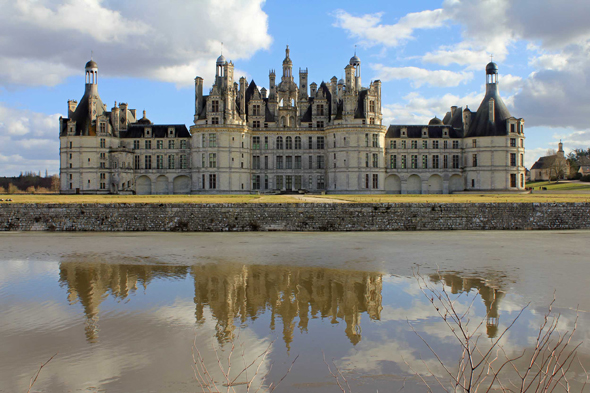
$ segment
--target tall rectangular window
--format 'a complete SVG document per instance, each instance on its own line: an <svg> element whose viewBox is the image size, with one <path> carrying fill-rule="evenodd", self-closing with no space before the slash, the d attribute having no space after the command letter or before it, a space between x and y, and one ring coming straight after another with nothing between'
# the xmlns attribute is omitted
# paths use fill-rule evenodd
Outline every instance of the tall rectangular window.
<svg viewBox="0 0 590 393"><path fill-rule="evenodd" d="M390 168L392 169L396 169L397 167L397 156L395 155L390 155Z"/></svg>
<svg viewBox="0 0 590 393"><path fill-rule="evenodd" d="M214 133L210 133L209 136L209 147L216 147L217 145L217 135Z"/></svg>
<svg viewBox="0 0 590 393"><path fill-rule="evenodd" d="M326 115L324 113L324 105L317 105L317 114L318 116L322 116Z"/></svg>
<svg viewBox="0 0 590 393"><path fill-rule="evenodd" d="M516 153L510 153L510 166L515 167L517 165L516 158Z"/></svg>
<svg viewBox="0 0 590 393"><path fill-rule="evenodd" d="M310 136L308 138L308 149L313 149L313 138L314 137Z"/></svg>
<svg viewBox="0 0 590 393"><path fill-rule="evenodd" d="M268 156L264 156L264 169L269 169L269 158Z"/></svg>
<svg viewBox="0 0 590 393"><path fill-rule="evenodd" d="M258 104L256 104L252 106L252 115L255 116L260 116L261 114L261 106Z"/></svg>
<svg viewBox="0 0 590 393"><path fill-rule="evenodd" d="M311 169L313 168L313 156L310 155L308 158L308 168Z"/></svg>
<svg viewBox="0 0 590 393"><path fill-rule="evenodd" d="M372 177L373 184L373 189L377 189L379 188L378 175L379 174L373 174Z"/></svg>
<svg viewBox="0 0 590 393"><path fill-rule="evenodd" d="M510 147L516 147L516 138L510 138Z"/></svg>
<svg viewBox="0 0 590 393"><path fill-rule="evenodd" d="M252 128L261 128L261 124L260 120L253 120L252 124Z"/></svg>
<svg viewBox="0 0 590 393"><path fill-rule="evenodd" d="M448 148L448 141L445 140L443 143L443 148L446 149Z"/></svg>
<svg viewBox="0 0 590 393"><path fill-rule="evenodd" d="M325 176L323 175L318 175L317 178L317 189L324 189L325 187Z"/></svg>
<svg viewBox="0 0 590 393"><path fill-rule="evenodd" d="M186 169L188 168L187 155L180 155L180 169Z"/></svg>
<svg viewBox="0 0 590 393"><path fill-rule="evenodd" d="M217 187L217 179L216 174L210 174L209 177L209 188L212 189L216 189Z"/></svg>
<svg viewBox="0 0 590 393"><path fill-rule="evenodd" d="M106 148L106 139L102 138L100 140L100 148Z"/></svg>
<svg viewBox="0 0 590 393"><path fill-rule="evenodd" d="M216 153L209 153L209 168L216 168Z"/></svg>
<svg viewBox="0 0 590 393"><path fill-rule="evenodd" d="M319 149L324 149L325 139L324 141L324 136L318 136L316 139L316 148Z"/></svg>
<svg viewBox="0 0 590 393"><path fill-rule="evenodd" d="M405 140L404 140L402 141L401 142L401 147L402 149L406 149L407 144Z"/></svg>
<svg viewBox="0 0 590 393"><path fill-rule="evenodd" d="M212 112L219 112L219 101L217 100L212 100Z"/></svg>
<svg viewBox="0 0 590 393"><path fill-rule="evenodd" d="M317 121L317 128L324 128L324 121Z"/></svg>
<svg viewBox="0 0 590 393"><path fill-rule="evenodd" d="M175 149L175 141L173 140L169 140L168 143L168 149Z"/></svg>
<svg viewBox="0 0 590 393"><path fill-rule="evenodd" d="M168 168L171 169L175 169L175 156L173 155L169 155L168 158Z"/></svg>
<svg viewBox="0 0 590 393"><path fill-rule="evenodd" d="M390 143L390 149L396 149L397 147L397 141L393 140L391 140Z"/></svg>
<svg viewBox="0 0 590 393"><path fill-rule="evenodd" d="M443 169L448 169L448 157L449 156L445 155L443 157Z"/></svg>
<svg viewBox="0 0 590 393"><path fill-rule="evenodd" d="M417 149L418 147L418 141L416 140L412 140L411 143L411 149Z"/></svg>
<svg viewBox="0 0 590 393"><path fill-rule="evenodd" d="M522 154L520 154L520 166L524 166L524 155Z"/></svg>
<svg viewBox="0 0 590 393"><path fill-rule="evenodd" d="M253 136L252 139L252 148L253 150L257 150L260 149L260 136Z"/></svg>
<svg viewBox="0 0 590 393"><path fill-rule="evenodd" d="M428 142L427 140L423 140L422 143L422 147L423 149L427 149L428 147Z"/></svg>
<svg viewBox="0 0 590 393"><path fill-rule="evenodd" d="M372 147L379 147L379 143L378 134L372 134Z"/></svg>
<svg viewBox="0 0 590 393"><path fill-rule="evenodd" d="M365 174L365 188L368 189L369 187L369 182L370 176L369 174Z"/></svg>
<svg viewBox="0 0 590 393"><path fill-rule="evenodd" d="M134 140L133 143L133 148L135 149L139 149L140 147L140 141L138 140ZM70 147L71 149L71 146Z"/></svg>
<svg viewBox="0 0 590 393"><path fill-rule="evenodd" d="M478 140L474 139L472 141L472 147L475 148L477 147L477 141Z"/></svg>
<svg viewBox="0 0 590 393"><path fill-rule="evenodd" d="M163 149L163 140L157 140L156 143L156 149Z"/></svg>
<svg viewBox="0 0 590 393"><path fill-rule="evenodd" d="M368 169L369 165L369 153L365 153L365 167L367 167Z"/></svg>
<svg viewBox="0 0 590 393"><path fill-rule="evenodd" d="M428 157L427 155L423 155L422 158L422 167L423 169L427 169L428 167Z"/></svg>
<svg viewBox="0 0 590 393"><path fill-rule="evenodd" d="M369 112L373 112L374 114L375 110L375 101L371 101L373 100L369 101Z"/></svg>
<svg viewBox="0 0 590 393"><path fill-rule="evenodd" d="M285 159L286 169L293 169L292 164L292 156L286 156Z"/></svg>
<svg viewBox="0 0 590 393"><path fill-rule="evenodd" d="M140 169L140 157L141 156L138 155L134 156L134 169Z"/></svg>
<svg viewBox="0 0 590 393"><path fill-rule="evenodd" d="M295 144L294 148L297 149L302 149L302 140L300 136L296 136L295 139Z"/></svg>
<svg viewBox="0 0 590 393"><path fill-rule="evenodd" d="M452 165L453 169L458 169L460 166L460 159L459 155L453 155L452 158Z"/></svg>
<svg viewBox="0 0 590 393"><path fill-rule="evenodd" d="M188 145L187 140L181 140L180 143L180 149L187 149L188 147Z"/></svg>
<svg viewBox="0 0 590 393"><path fill-rule="evenodd" d="M302 157L300 156L295 156L295 169L302 169Z"/></svg>
<svg viewBox="0 0 590 393"><path fill-rule="evenodd" d="M432 168L437 169L439 168L439 156L437 155L433 155L432 158Z"/></svg>
<svg viewBox="0 0 590 393"><path fill-rule="evenodd" d="M201 134L201 147L205 148L206 146L207 148L206 143L206 134L202 133L204 134Z"/></svg>
<svg viewBox="0 0 590 393"><path fill-rule="evenodd" d="M324 156L317 156L317 161L316 159L317 165L317 169L325 169L324 158Z"/></svg>
<svg viewBox="0 0 590 393"><path fill-rule="evenodd" d="M372 167L374 168L378 168L379 166L379 158L378 154L372 154Z"/></svg>
<svg viewBox="0 0 590 393"><path fill-rule="evenodd" d="M411 167L412 169L416 169L418 165L418 160L417 155L411 155Z"/></svg>
<svg viewBox="0 0 590 393"><path fill-rule="evenodd" d="M151 169L152 167L152 156L146 155L145 158L145 164L144 169Z"/></svg>
<svg viewBox="0 0 590 393"><path fill-rule="evenodd" d="M452 142L452 148L455 149L459 149L459 141L457 140L453 141Z"/></svg>
<svg viewBox="0 0 590 393"><path fill-rule="evenodd" d="M275 178L275 188L278 189L282 189L283 187L283 176L281 175L277 175Z"/></svg>
<svg viewBox="0 0 590 393"><path fill-rule="evenodd" d="M255 169L260 169L260 156L253 156L252 159L252 168Z"/></svg>
<svg viewBox="0 0 590 393"><path fill-rule="evenodd" d="M434 149L438 149L439 147L439 142L438 140L434 140L433 142L432 140L432 148Z"/></svg>
<svg viewBox="0 0 590 393"><path fill-rule="evenodd" d="M162 155L157 155L156 158L156 169L164 169L164 156Z"/></svg>
<svg viewBox="0 0 590 393"><path fill-rule="evenodd" d="M260 175L257 175L253 176L253 182L252 186L253 190L258 190L261 188L260 179L261 179Z"/></svg>
<svg viewBox="0 0 590 393"><path fill-rule="evenodd" d="M283 156L276 156L276 169L283 169Z"/></svg>
<svg viewBox="0 0 590 393"><path fill-rule="evenodd" d="M407 167L407 157L406 155L402 155L401 158L401 169L406 169Z"/></svg>
<svg viewBox="0 0 590 393"><path fill-rule="evenodd" d="M477 154L473 154L472 157L472 165L473 167L477 167Z"/></svg>
<svg viewBox="0 0 590 393"><path fill-rule="evenodd" d="M369 147L369 135L367 132L365 135L365 147Z"/></svg>

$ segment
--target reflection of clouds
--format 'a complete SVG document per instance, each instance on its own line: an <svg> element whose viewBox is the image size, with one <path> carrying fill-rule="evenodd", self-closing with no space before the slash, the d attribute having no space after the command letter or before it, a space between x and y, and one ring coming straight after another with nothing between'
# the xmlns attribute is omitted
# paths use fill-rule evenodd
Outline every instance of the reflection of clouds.
<svg viewBox="0 0 590 393"><path fill-rule="evenodd" d="M61 330L74 324L80 319L74 310L52 300L49 300L41 303L29 302L0 306L0 313L2 317L0 320L0 331L4 334L18 334L30 331L42 331Z"/></svg>
<svg viewBox="0 0 590 393"><path fill-rule="evenodd" d="M0 288L12 283L17 283L35 278L35 276L39 276L45 280L52 281L52 279L58 277L58 262L35 262L35 263L23 260L9 260L0 262Z"/></svg>
<svg viewBox="0 0 590 393"><path fill-rule="evenodd" d="M52 392L87 389L104 389L108 391L174 391L195 390L198 385L193 376L191 346L194 339L204 358L207 368L217 381L223 381L213 346L218 347L215 337L215 321L209 311L205 310L207 320L195 329L194 302L178 298L174 303L164 306L132 314L105 311L100 323L101 333L99 341L91 344L85 340L82 316L52 301L32 307L27 312L28 305L14 305L7 308L8 314L2 313L0 344L4 355L0 361L0 385L7 391L21 391L40 364L55 352L60 352L45 368L36 386L40 389ZM268 338L259 338L250 328L241 328L233 360L234 371L240 371L243 363L248 364L269 347ZM225 365L230 346L219 348L219 355ZM260 375L266 374L270 366L268 358L260 368ZM13 333L18 331L19 326L27 326L15 342ZM242 358L242 343L245 350Z"/></svg>

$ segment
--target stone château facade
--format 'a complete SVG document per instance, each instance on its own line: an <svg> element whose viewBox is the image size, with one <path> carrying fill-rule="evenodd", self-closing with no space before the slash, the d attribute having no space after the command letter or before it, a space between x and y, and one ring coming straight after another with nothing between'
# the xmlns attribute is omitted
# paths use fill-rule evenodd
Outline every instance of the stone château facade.
<svg viewBox="0 0 590 393"><path fill-rule="evenodd" d="M314 192L357 193L448 193L466 190L524 190L524 120L512 117L498 93L498 68L494 62L486 66L486 94L477 112L453 106L442 120L435 118L427 125L393 125L388 127L382 124L381 82L377 80L363 88L361 77L361 61L355 54L345 66L345 80L334 77L328 82L308 84L308 69L299 69L299 84L295 83L290 52L287 46L281 78L277 83L275 70L269 72L269 90L243 78L234 81L234 64L221 56L217 59L215 81L208 95L203 94L203 78L195 77L195 106L194 123L189 130L183 125L154 125L145 117L138 119L136 111L121 103L108 111L97 92L98 68L92 59L86 65L86 91L79 104L75 101L68 101L68 118L60 118L61 189L63 193L120 193L159 194L240 193L307 190Z"/></svg>

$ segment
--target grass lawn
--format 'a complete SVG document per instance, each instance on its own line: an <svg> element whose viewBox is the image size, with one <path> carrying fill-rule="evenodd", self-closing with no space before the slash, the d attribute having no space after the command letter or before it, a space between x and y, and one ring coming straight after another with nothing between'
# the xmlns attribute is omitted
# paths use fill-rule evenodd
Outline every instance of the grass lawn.
<svg viewBox="0 0 590 393"><path fill-rule="evenodd" d="M544 181L540 182L529 182L525 185L528 187L531 187L537 190L541 187L545 187L549 190L590 190L590 183L586 182L580 182L560 181L559 183Z"/></svg>
<svg viewBox="0 0 590 393"><path fill-rule="evenodd" d="M356 203L522 203L545 202L590 202L590 194L577 194L573 193L563 194L534 194L462 194L440 195L334 195L318 196L318 198L325 198L336 199Z"/></svg>
<svg viewBox="0 0 590 393"><path fill-rule="evenodd" d="M42 195L20 194L12 194L10 195L0 195L0 199L13 199L12 203L116 203L151 203L155 204L166 203L295 203L302 202L288 195L139 195L60 195L50 194Z"/></svg>
<svg viewBox="0 0 590 393"><path fill-rule="evenodd" d="M47 195L14 194L10 195L0 195L0 199L11 198L13 202L0 202L1 204L10 203L150 203L158 204L165 203L171 204L176 203L302 203L303 201L288 195L148 195L144 196L88 195L57 195L51 194ZM308 195L312 201L322 202L323 199L340 200L344 202L357 203L476 203L504 202L513 203L548 202L590 202L590 194L576 194L574 190L570 193L558 194L545 193L522 194L464 194L442 195L341 195L337 194L319 195Z"/></svg>

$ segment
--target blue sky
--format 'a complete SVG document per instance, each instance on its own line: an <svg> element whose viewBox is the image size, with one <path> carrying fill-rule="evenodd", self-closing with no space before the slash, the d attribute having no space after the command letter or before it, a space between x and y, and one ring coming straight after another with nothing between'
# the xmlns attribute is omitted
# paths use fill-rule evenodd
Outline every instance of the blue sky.
<svg viewBox="0 0 590 393"><path fill-rule="evenodd" d="M341 76L355 49L362 62L363 86L376 79L382 80L384 124L423 124L436 115L441 118L452 104L477 109L483 94L485 80L484 67L492 54L500 69L500 91L513 116L524 118L528 167L562 138L566 150L590 147L590 125L586 119L590 109L590 8L583 0L488 0L352 1L172 0L165 2L153 0L0 0L0 145L0 176L18 175L22 171L59 171L58 118L66 115L68 99L80 99L84 90L83 68L91 53L99 66L99 93L109 108L116 102L125 102L140 112L144 109L153 123L192 123L194 108L194 76L202 76L211 87L215 61L223 44L223 54L234 62L236 79L243 75L268 88L268 69L275 68L279 74L286 44L290 47L296 77L299 68L309 68L310 80L318 83Z"/></svg>

